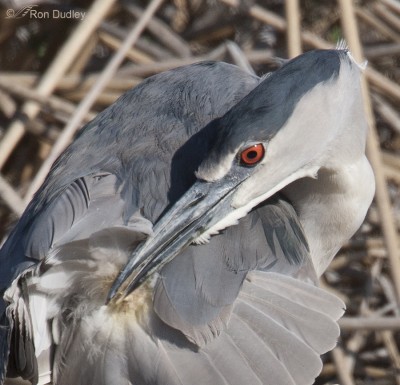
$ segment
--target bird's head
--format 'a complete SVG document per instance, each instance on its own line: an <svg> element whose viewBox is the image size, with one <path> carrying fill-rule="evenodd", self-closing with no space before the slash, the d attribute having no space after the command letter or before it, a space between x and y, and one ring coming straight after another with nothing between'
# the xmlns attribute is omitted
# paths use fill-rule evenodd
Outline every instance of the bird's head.
<svg viewBox="0 0 400 385"><path fill-rule="evenodd" d="M258 86L222 117L217 123L218 129L210 150L196 173L197 181L155 225L153 236L137 249L114 283L108 298L113 299L118 292L124 296L151 274L173 258L189 244L206 242L210 236L225 228L234 224L254 207L296 180L306 177L315 178L320 168L334 168L339 162L345 162L357 153L364 152L366 125L362 107L360 85L360 69L346 50L323 50L309 52L292 60L260 82Z"/></svg>

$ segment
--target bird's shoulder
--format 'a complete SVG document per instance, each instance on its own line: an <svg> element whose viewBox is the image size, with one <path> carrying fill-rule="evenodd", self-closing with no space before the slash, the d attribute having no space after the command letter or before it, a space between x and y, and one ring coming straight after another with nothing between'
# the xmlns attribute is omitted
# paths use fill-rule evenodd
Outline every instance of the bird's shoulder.
<svg viewBox="0 0 400 385"><path fill-rule="evenodd" d="M258 78L250 75L233 65L216 62L202 62L181 67L152 76L120 97L116 102L97 115L95 119L82 128L75 139L54 163L46 180L36 194L0 252L3 266L12 264L11 271L18 266L23 269L28 265L44 258L50 247L61 242L84 236L103 228L107 221L109 226L128 222L133 218L154 221L171 202L178 198L193 181L195 170L203 155L210 129L203 134L199 133L209 123L222 115L258 83Z"/></svg>

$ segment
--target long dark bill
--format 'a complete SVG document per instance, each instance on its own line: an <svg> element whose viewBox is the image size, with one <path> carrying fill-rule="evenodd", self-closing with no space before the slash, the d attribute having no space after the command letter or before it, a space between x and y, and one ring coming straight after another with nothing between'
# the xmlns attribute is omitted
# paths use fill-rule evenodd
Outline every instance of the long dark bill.
<svg viewBox="0 0 400 385"><path fill-rule="evenodd" d="M134 251L129 261L121 271L112 285L107 298L107 303L122 299L140 285L143 281L170 261L197 238L234 210L231 206L232 196L240 184L247 177L229 174L217 182L209 182L197 181L180 199L157 223L154 228L154 235L149 238Z"/></svg>

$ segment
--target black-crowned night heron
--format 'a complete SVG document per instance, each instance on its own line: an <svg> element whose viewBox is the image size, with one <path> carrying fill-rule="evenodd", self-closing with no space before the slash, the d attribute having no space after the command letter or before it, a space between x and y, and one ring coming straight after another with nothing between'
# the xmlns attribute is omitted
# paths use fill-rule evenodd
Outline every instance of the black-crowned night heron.
<svg viewBox="0 0 400 385"><path fill-rule="evenodd" d="M0 288L4 296L0 309L1 384L6 374L46 383L51 370L54 384L215 385L309 385L321 370L320 355L334 347L339 331L336 321L343 314L343 302L315 285L341 245L360 227L374 194L374 177L364 153L367 127L363 112L360 90L360 69L346 50L311 51L289 62L264 79L254 77L229 64L205 62L180 68L150 77L96 117L57 160L47 178L1 250Z"/></svg>

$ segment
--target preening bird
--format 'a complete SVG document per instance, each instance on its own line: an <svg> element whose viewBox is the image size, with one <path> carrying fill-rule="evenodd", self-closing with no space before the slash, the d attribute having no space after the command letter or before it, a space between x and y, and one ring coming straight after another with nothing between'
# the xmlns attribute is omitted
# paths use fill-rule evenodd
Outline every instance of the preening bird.
<svg viewBox="0 0 400 385"><path fill-rule="evenodd" d="M102 112L84 128L56 162L0 252L0 384L8 377L21 376L34 384L52 382L58 385L122 384L145 385L310 385L322 369L320 355L333 348L339 335L337 321L345 310L342 301L318 287L318 279L343 243L353 235L363 221L374 194L374 177L365 155L367 126L363 111L360 89L360 68L346 49L310 51L292 60L264 78L254 77L227 63L205 62L182 67L148 78Z"/></svg>

